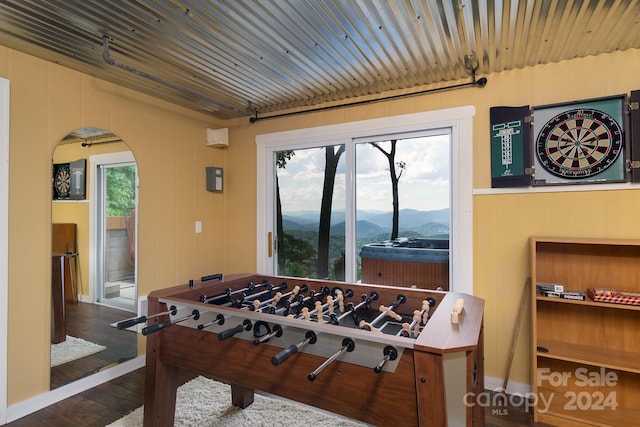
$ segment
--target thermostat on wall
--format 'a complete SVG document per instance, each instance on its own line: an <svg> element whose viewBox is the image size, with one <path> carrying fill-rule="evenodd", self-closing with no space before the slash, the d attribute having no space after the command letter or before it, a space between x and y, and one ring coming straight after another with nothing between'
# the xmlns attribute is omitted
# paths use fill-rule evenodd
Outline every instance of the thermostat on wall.
<svg viewBox="0 0 640 427"><path fill-rule="evenodd" d="M206 183L208 191L223 191L223 169L216 167L206 167Z"/></svg>

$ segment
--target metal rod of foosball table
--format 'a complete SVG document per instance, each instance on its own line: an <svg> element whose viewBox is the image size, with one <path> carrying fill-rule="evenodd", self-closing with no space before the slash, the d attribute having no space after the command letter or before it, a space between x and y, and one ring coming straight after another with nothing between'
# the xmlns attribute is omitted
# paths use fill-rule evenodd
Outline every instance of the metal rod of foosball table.
<svg viewBox="0 0 640 427"><path fill-rule="evenodd" d="M198 321L200 314L198 310L194 309L191 314L187 315L175 320L169 320L161 323L157 323L146 327L142 329L142 334L146 336L147 335L158 331L164 328L168 327L186 320L192 318Z"/></svg>
<svg viewBox="0 0 640 427"><path fill-rule="evenodd" d="M327 295L324 305L321 300L315 301L314 305L314 309L308 311L306 317L310 318L312 316L316 314L317 322L323 322L323 319L325 310L326 308L328 313L329 304L333 309L334 303L333 298L329 295ZM302 310L304 311L304 307ZM301 316L304 317L306 316Z"/></svg>
<svg viewBox="0 0 640 427"><path fill-rule="evenodd" d="M296 298L293 300L290 298L285 301L285 305L272 311L271 314L280 315L282 312L282 315L287 316L289 315L289 311L297 306L301 304L305 297L301 294L297 294L293 297Z"/></svg>
<svg viewBox="0 0 640 427"><path fill-rule="evenodd" d="M216 323L219 325L223 325L225 321L225 319L223 315L219 313L218 313L215 319L210 321L203 324L199 324L197 327L198 331L206 328Z"/></svg>
<svg viewBox="0 0 640 427"><path fill-rule="evenodd" d="M287 301L285 306L278 309L272 314L278 314L282 311L284 316L288 316L290 314L290 310L299 306L304 306L307 302L312 301L317 297L321 298L325 295L330 292L329 288L325 286L322 286L319 292L316 293L313 289L310 293L309 296L305 297L298 295L296 300L292 302L289 300ZM298 311L297 316L301 313Z"/></svg>
<svg viewBox="0 0 640 427"><path fill-rule="evenodd" d="M269 281L265 280L257 285L250 281L246 288L235 290L230 289L232 288L226 288L225 293L210 297L203 295L200 296L200 301L204 303L212 303L217 300L225 298L229 298L233 295L244 292L248 291L252 291L260 287L264 286L269 285Z"/></svg>
<svg viewBox="0 0 640 427"><path fill-rule="evenodd" d="M330 294L330 290L327 286L322 286L318 292L312 290L308 296L298 300L290 304L289 308L295 307L299 305L304 305L317 299L321 300L323 296Z"/></svg>
<svg viewBox="0 0 640 427"><path fill-rule="evenodd" d="M349 314L353 314L354 322L358 323L355 314L361 307L366 305L370 310L370 305L372 301L377 300L379 296L374 290L370 295L362 294L361 299L362 297L362 302L354 306L350 301L347 305L347 310L342 314L336 318L338 323Z"/></svg>
<svg viewBox="0 0 640 427"><path fill-rule="evenodd" d="M382 361L377 365L373 368L374 372L379 374L382 370L385 364L390 360L394 360L397 358L398 354L397 350L394 347L390 346L385 346L383 353L384 357Z"/></svg>
<svg viewBox="0 0 640 427"><path fill-rule="evenodd" d="M116 324L117 330L122 330L147 321L147 320L169 314L174 315L177 313L177 308L173 304L168 311L147 316L142 316L135 318L124 320Z"/></svg>
<svg viewBox="0 0 640 427"><path fill-rule="evenodd" d="M355 342L350 338L344 338L342 342L342 348L337 352L329 358L311 373L307 377L309 381L314 381L316 378L323 370L346 352L350 352L354 350L355 346Z"/></svg>
<svg viewBox="0 0 640 427"><path fill-rule="evenodd" d="M299 351L302 347L308 344L315 344L317 340L317 335L312 331L307 331L305 335L305 339L297 344L292 345L285 349L281 351L272 357L271 361L273 366L278 366L285 361L292 355Z"/></svg>
<svg viewBox="0 0 640 427"><path fill-rule="evenodd" d="M292 295L296 295L299 293L307 292L308 287L305 283L301 286L296 285L293 290L283 294L277 291L274 297L261 302L257 308L255 308L255 311L261 311L267 306L271 304L275 311L275 306L278 302L284 298L287 298ZM270 314L275 314L274 312Z"/></svg>
<svg viewBox="0 0 640 427"><path fill-rule="evenodd" d="M323 321L323 317L326 311L330 318L330 322L333 323L333 319L331 319L331 315L336 305L339 305L340 302L336 295L327 295L325 303L320 305L318 303L321 301L316 301L314 309L309 312L309 315L317 314L317 322ZM344 293L340 290L341 298L353 296L353 292L351 289L347 289Z"/></svg>
<svg viewBox="0 0 640 427"><path fill-rule="evenodd" d="M315 300L315 304L322 301L323 296L331 294L329 288L325 286L322 286L319 292L311 291L310 295L308 297L300 299L294 303L288 305L287 309L293 308L301 304L301 309L303 312L306 306L308 308L309 303L314 302ZM308 310L307 313L309 317L315 310ZM296 318L306 317L300 313L300 310Z"/></svg>
<svg viewBox="0 0 640 427"><path fill-rule="evenodd" d="M253 343L256 345L263 343L274 337L279 337L283 335L283 328L279 325L274 325L272 330L273 331L269 333L260 337L254 339Z"/></svg>
<svg viewBox="0 0 640 427"><path fill-rule="evenodd" d="M272 294L275 292L284 290L288 287L287 283L283 282L279 286L270 285L269 289L259 292L248 295L242 295L239 299L223 304L225 306L229 306L237 308L240 308L243 303L247 302L252 301L266 294Z"/></svg>
<svg viewBox="0 0 640 427"><path fill-rule="evenodd" d="M436 305L435 298L429 297L423 301L421 310L415 310L412 322L409 324L403 325L402 329L395 335L400 336L409 337L412 333L416 337L418 336L420 327L421 325L425 325L430 316L429 315L430 309Z"/></svg>
<svg viewBox="0 0 640 427"><path fill-rule="evenodd" d="M381 314L367 324L367 326L374 326L383 319L388 316L390 316L397 320L401 320L403 316L397 315L394 311L398 306L406 301L406 297L403 295L398 295L396 302L391 303L389 307L382 305L380 307Z"/></svg>

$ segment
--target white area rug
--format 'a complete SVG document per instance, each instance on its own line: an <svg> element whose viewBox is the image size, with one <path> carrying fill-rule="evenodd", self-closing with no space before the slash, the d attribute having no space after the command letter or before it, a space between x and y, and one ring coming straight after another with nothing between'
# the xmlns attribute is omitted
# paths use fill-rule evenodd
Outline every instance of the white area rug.
<svg viewBox="0 0 640 427"><path fill-rule="evenodd" d="M231 404L231 386L199 376L178 388L177 394L175 420L174 425L178 427L241 427L278 426L301 427L320 426L361 427L367 425L307 406L283 399L266 397L256 393L253 403L245 409L241 409ZM143 406L112 424L106 427L138 427L143 425Z"/></svg>
<svg viewBox="0 0 640 427"><path fill-rule="evenodd" d="M66 340L60 343L51 345L51 367L53 367L97 353L106 349L107 347L67 335Z"/></svg>

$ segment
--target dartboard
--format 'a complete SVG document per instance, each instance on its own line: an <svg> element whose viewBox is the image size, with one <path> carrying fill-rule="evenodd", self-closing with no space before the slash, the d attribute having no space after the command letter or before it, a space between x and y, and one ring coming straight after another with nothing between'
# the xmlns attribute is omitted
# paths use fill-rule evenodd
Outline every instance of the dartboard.
<svg viewBox="0 0 640 427"><path fill-rule="evenodd" d="M556 176L569 179L577 179L594 176L606 170L614 163L621 153L623 145L623 137L621 128L615 119L606 113L595 109L573 109L556 115L547 122L538 134L536 142L536 153L542 167L550 173Z"/></svg>
<svg viewBox="0 0 640 427"><path fill-rule="evenodd" d="M56 193L59 198L64 198L69 196L70 184L70 172L68 167L62 167L56 170L54 180L54 184Z"/></svg>

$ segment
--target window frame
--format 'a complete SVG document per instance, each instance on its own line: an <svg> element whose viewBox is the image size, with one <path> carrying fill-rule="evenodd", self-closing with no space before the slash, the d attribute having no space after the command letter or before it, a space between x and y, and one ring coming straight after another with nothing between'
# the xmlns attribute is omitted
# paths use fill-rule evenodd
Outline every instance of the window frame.
<svg viewBox="0 0 640 427"><path fill-rule="evenodd" d="M7 386L8 332L8 290L9 264L8 260L9 218L9 154L10 100L10 84L8 79L0 78L0 312L3 313L0 318L0 425L4 425L7 421Z"/></svg>
<svg viewBox="0 0 640 427"><path fill-rule="evenodd" d="M275 210L274 201L275 177L273 163L273 153L280 150L311 148L326 145L345 144L347 191L345 219L349 225L355 221L355 176L355 145L358 139L401 133L447 128L451 129L451 231L450 238L451 258L450 277L452 291L473 294L473 218L472 211L473 121L475 106L464 106L454 108L372 119L258 135L254 138L257 146L257 203L256 266L258 274L274 274L273 260L268 251L273 247ZM355 244L355 226L347 227L345 242L348 248ZM346 271L353 271L353 257L347 257Z"/></svg>

